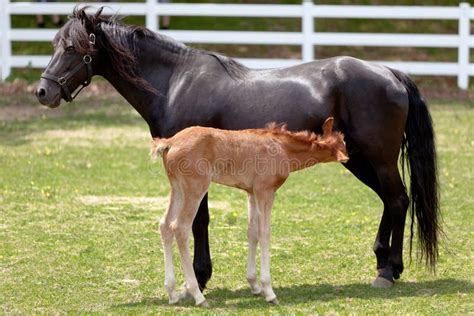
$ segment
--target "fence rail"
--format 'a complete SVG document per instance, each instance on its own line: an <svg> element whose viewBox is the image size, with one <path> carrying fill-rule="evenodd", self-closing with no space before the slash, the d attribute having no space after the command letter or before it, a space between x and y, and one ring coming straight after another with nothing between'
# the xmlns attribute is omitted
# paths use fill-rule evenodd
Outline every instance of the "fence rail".
<svg viewBox="0 0 474 316"><path fill-rule="evenodd" d="M83 3L92 6L91 12L102 5L106 7L106 12L146 17L146 27L157 32L159 28L158 18L164 16L264 17L300 18L302 22L301 32L210 31L193 31L161 30L160 32L187 43L237 44L292 45L301 46L302 59L237 59L249 67L262 68L287 66L315 59L314 46L349 46L458 48L458 62L374 61L417 75L436 75L457 76L459 88L467 89L469 84L469 76L474 76L474 65L470 60L470 48L474 47L474 37L470 33L470 24L474 16L474 11L468 3L461 3L457 6L446 7L436 6L375 6L345 5L318 5L306 0L299 5L235 4L217 4L157 3L157 0L147 0L141 3ZM51 41L57 31L53 29L11 29L11 15L60 14L70 14L76 3L57 3L10 2L10 0L0 0L0 41L1 45L0 56L1 76L3 80L8 77L12 68L34 67L41 68L47 66L50 56L27 55L12 55L11 41ZM397 19L458 20L458 34L418 34L370 33L316 32L314 20L319 18L384 19Z"/></svg>

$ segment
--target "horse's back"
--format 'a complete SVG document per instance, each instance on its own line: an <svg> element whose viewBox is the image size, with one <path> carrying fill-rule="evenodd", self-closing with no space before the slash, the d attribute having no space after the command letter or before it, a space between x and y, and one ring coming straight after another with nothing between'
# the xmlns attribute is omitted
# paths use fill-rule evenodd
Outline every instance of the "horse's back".
<svg viewBox="0 0 474 316"><path fill-rule="evenodd" d="M407 103L407 94L403 85L388 67L352 57L348 56L340 56L336 57L312 61L295 66L258 71L260 70L253 70L256 74L263 73L267 73L267 77L273 76L279 79L294 78L301 78L302 81L311 81L311 86L318 90L319 94L323 96L337 92L356 97L354 94L362 94L364 98L371 94L386 98L388 102L402 106Z"/></svg>

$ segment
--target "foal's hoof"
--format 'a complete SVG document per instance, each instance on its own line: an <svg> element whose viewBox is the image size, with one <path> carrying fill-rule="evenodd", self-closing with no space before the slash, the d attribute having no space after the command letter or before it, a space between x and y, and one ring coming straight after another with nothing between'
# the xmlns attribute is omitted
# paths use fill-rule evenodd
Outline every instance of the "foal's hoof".
<svg viewBox="0 0 474 316"><path fill-rule="evenodd" d="M208 308L209 306L208 302L206 301L208 300L205 300L200 303L198 304L195 304L200 307Z"/></svg>
<svg viewBox="0 0 474 316"><path fill-rule="evenodd" d="M394 282L379 276L373 281L372 286L374 288L389 288L393 286Z"/></svg>
<svg viewBox="0 0 474 316"><path fill-rule="evenodd" d="M262 288L258 287L260 288L254 289L256 290L251 290L251 294L254 296L258 296L262 294Z"/></svg>
<svg viewBox="0 0 474 316"><path fill-rule="evenodd" d="M278 299L275 297L275 298L267 302L269 302L269 303L274 305L278 305L279 303Z"/></svg>

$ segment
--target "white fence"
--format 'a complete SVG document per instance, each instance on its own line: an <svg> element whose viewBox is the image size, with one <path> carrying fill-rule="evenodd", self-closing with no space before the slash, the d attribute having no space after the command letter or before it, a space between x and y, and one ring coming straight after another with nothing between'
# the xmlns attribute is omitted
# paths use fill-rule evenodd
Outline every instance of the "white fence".
<svg viewBox="0 0 474 316"><path fill-rule="evenodd" d="M410 47L458 48L458 62L444 62L374 61L417 75L436 75L457 76L459 88L468 89L469 77L474 75L474 64L470 62L470 48L474 46L474 36L470 36L470 22L474 17L474 11L468 3L460 3L458 7L434 6L374 6L316 5L311 1L303 0L302 5L246 4L197 4L175 3L169 4L159 3L155 0L146 0L142 3L83 3L97 8L102 5L107 6L109 12L146 17L146 26L152 30L158 30L159 25L158 20L159 16L204 16L227 17L282 17L302 19L302 32L267 32L241 31L194 31L162 30L161 32L185 43L253 44L276 45L301 45L302 60L290 59L238 59L249 67L261 68L286 66L314 60L314 45L339 46ZM76 3L52 3L10 2L10 0L0 0L1 79L7 78L12 67L25 67L44 68L51 56L12 56L11 41L51 41L57 29L11 29L11 15L60 14L70 14ZM319 18L340 18L438 20L458 20L458 34L416 34L368 33L315 32L314 22Z"/></svg>

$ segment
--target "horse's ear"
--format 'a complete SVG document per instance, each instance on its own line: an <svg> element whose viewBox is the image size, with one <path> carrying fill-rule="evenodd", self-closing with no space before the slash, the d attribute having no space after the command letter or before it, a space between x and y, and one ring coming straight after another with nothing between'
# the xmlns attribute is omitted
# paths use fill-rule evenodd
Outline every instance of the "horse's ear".
<svg viewBox="0 0 474 316"><path fill-rule="evenodd" d="M87 15L86 11L87 7L82 9L78 12L78 17L84 26L87 32L90 33L94 31L94 25L92 21L90 16Z"/></svg>
<svg viewBox="0 0 474 316"><path fill-rule="evenodd" d="M330 118L327 118L323 125L322 130L323 128L323 136L324 138L329 136L333 133L332 132L333 127L334 119L333 117L328 117Z"/></svg>
<svg viewBox="0 0 474 316"><path fill-rule="evenodd" d="M94 17L95 20L99 20L98 19L102 13L102 12L104 8L104 6L103 6L99 8L96 13Z"/></svg>

